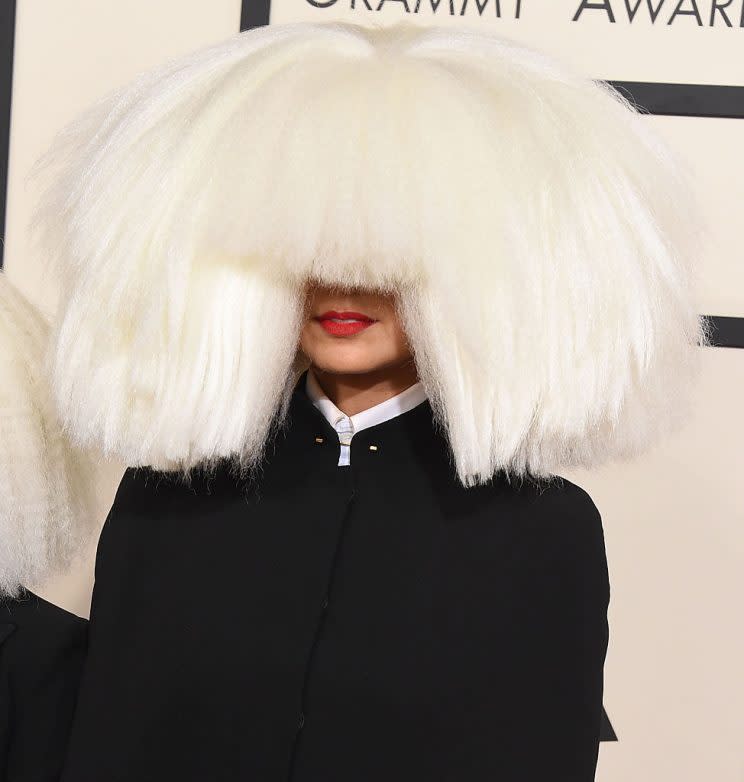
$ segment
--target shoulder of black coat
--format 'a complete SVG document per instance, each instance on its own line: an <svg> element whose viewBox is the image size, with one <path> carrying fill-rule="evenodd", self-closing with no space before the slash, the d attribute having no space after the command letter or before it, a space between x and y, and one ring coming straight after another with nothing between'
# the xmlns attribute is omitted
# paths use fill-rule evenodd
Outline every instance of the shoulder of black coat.
<svg viewBox="0 0 744 782"><path fill-rule="evenodd" d="M601 513L587 490L566 478L556 475L548 481L531 481L523 483L519 493L523 493L524 510L540 527L546 535L556 535L566 546L595 549L603 547L603 533Z"/></svg>

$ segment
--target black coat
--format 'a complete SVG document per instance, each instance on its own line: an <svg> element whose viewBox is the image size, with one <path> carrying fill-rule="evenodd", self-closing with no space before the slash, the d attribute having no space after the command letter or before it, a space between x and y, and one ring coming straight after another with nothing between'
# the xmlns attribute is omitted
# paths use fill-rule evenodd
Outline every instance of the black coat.
<svg viewBox="0 0 744 782"><path fill-rule="evenodd" d="M98 545L88 651L61 782L515 782L587 782L594 778L600 732L609 586L600 514L586 492L566 479L561 486L511 485L499 475L489 485L466 489L456 481L445 439L434 425L429 401L397 417L358 432L351 441L351 467L338 467L338 434L306 396L303 375L294 392L288 429L271 445L265 469L253 485L235 481L226 466L211 480L198 475L189 487L170 475L147 469L126 471Z"/></svg>
<svg viewBox="0 0 744 782"><path fill-rule="evenodd" d="M74 709L82 666L85 658L88 622L32 593L28 592L18 599L0 599L0 781L5 782L53 782L58 779L66 751L71 718Z"/></svg>

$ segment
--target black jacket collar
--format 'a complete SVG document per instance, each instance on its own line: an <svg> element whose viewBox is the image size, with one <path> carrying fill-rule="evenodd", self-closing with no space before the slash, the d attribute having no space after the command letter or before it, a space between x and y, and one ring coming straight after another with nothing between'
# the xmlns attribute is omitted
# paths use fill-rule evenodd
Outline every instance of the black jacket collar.
<svg viewBox="0 0 744 782"><path fill-rule="evenodd" d="M354 469L398 469L412 460L451 472L449 444L434 417L430 401L425 399L415 407L384 421L361 430L352 437L350 448L350 466ZM345 470L349 467L338 466L340 447L338 433L308 396L305 386L307 372L304 372L295 385L286 420L267 449L267 456L275 455L308 465L317 464L321 469Z"/></svg>

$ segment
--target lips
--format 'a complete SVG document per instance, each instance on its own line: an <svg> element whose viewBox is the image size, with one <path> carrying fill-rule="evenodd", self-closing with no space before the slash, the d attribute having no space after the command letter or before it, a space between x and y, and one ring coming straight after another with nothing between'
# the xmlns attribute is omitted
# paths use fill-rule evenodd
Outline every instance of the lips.
<svg viewBox="0 0 744 782"><path fill-rule="evenodd" d="M377 321L359 312L345 311L340 312L334 311L328 311L315 318L315 319L326 332L334 336L348 336L356 334L368 328Z"/></svg>

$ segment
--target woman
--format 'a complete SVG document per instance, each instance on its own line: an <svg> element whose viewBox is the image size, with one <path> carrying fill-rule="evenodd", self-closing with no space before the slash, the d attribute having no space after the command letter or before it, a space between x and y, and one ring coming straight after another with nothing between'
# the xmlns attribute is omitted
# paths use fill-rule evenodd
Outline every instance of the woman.
<svg viewBox="0 0 744 782"><path fill-rule="evenodd" d="M688 408L682 394L707 333L691 302L690 277L700 231L684 170L618 94L516 44L473 32L406 27L368 29L339 23L280 25L249 31L146 74L97 104L61 135L37 169L58 168L34 220L54 265L65 270L63 295L50 348L51 383L62 424L77 446L97 447L129 464L98 544L87 652L61 782L136 780L457 780L593 780L597 758L610 591L600 515L586 491L560 476L561 469L632 455L673 427Z"/></svg>

